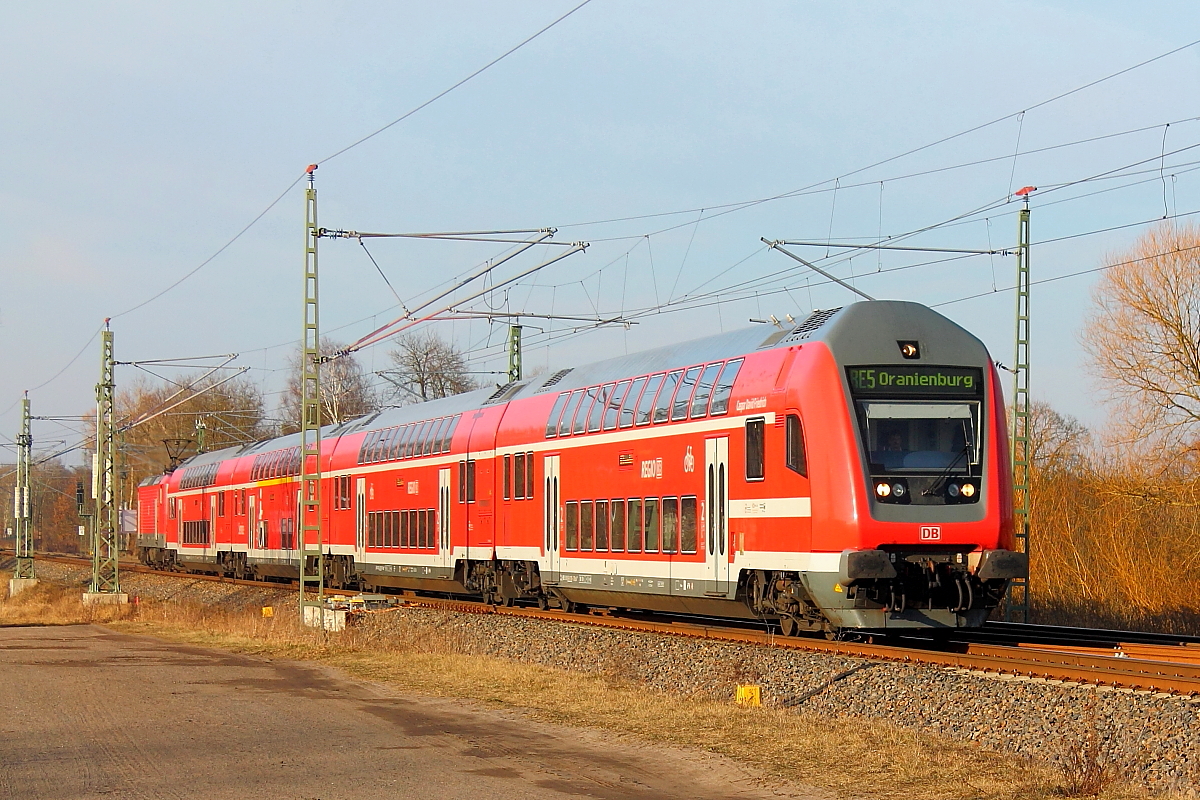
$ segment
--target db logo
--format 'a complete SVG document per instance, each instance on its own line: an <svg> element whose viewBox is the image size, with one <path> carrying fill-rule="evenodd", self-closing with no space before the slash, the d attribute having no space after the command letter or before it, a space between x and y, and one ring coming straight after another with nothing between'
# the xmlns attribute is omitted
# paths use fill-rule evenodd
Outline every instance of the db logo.
<svg viewBox="0 0 1200 800"><path fill-rule="evenodd" d="M929 541L940 540L941 533L940 530L940 526L922 526L920 529L920 539L923 541Z"/></svg>
<svg viewBox="0 0 1200 800"><path fill-rule="evenodd" d="M692 447L688 445L683 461L683 471L686 473L690 473L694 472L695 460Z"/></svg>

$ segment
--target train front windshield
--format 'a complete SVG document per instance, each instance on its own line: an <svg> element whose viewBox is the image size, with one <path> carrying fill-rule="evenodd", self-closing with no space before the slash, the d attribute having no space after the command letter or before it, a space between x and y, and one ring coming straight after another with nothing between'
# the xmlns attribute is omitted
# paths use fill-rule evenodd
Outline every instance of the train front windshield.
<svg viewBox="0 0 1200 800"><path fill-rule="evenodd" d="M916 473L932 471L969 472L979 462L978 431L979 404L974 402L940 402L860 401L860 415L872 473Z"/></svg>

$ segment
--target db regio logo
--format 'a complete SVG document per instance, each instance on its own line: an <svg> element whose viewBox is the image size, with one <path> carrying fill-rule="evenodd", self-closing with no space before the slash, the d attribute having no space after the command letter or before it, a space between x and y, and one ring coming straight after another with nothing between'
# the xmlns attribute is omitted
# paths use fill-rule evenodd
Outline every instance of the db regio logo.
<svg viewBox="0 0 1200 800"><path fill-rule="evenodd" d="M695 458L692 446L688 446L683 461L683 471L686 473L690 473L694 472L695 464Z"/></svg>
<svg viewBox="0 0 1200 800"><path fill-rule="evenodd" d="M933 541L940 540L941 536L940 526L921 526L920 531L920 539L923 541Z"/></svg>

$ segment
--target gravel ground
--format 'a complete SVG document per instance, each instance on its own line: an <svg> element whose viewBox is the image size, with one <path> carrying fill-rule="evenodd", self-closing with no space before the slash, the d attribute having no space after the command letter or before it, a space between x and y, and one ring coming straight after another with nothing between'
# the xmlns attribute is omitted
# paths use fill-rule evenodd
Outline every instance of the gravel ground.
<svg viewBox="0 0 1200 800"><path fill-rule="evenodd" d="M731 698L737 683L760 683L764 703L837 718L880 721L969 741L987 748L1053 762L1093 738L1124 781L1156 791L1200 798L1200 697L1191 699L1032 680L1002 679L961 670L915 665L902 665L764 647L613 630L571 624L418 608L401 608L368 618L384 634L410 639L422 628L463 652L522 661L566 670L592 672L682 695ZM289 603L295 590L238 586L184 578L126 573L122 578L123 590L146 597L212 604L234 610ZM85 574L82 568L39 562L39 575L55 582L79 583Z"/></svg>
<svg viewBox="0 0 1200 800"><path fill-rule="evenodd" d="M457 640L464 651L637 681L661 691L730 699L737 683L759 683L765 704L794 706L797 711L847 719L876 720L969 741L988 748L1051 761L1094 736L1123 779L1158 792L1175 792L1187 797L1200 797L1200 699L1187 699L1027 680L999 679L958 670L835 657L792 650L621 631L492 615L463 614L431 609L405 608L375 616L371 622L411 637L411 627L434 627ZM851 674L830 684L835 677L852 670Z"/></svg>

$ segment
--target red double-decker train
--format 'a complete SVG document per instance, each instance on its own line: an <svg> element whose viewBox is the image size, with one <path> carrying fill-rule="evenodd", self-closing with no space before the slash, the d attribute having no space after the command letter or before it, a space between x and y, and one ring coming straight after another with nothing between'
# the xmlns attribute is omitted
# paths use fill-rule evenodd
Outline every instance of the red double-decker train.
<svg viewBox="0 0 1200 800"><path fill-rule="evenodd" d="M504 386L381 412L322 431L323 567L333 586L477 596L493 602L644 609L771 621L787 632L979 626L1002 599L1010 580L1027 574L1027 559L1013 549L1012 503L1003 396L992 362L982 342L941 315L914 302L872 301L814 313L792 329L754 327L571 368ZM194 456L173 471L145 481L139 489L139 554L146 564L241 577L295 578L299 572L300 441L296 435Z"/></svg>

